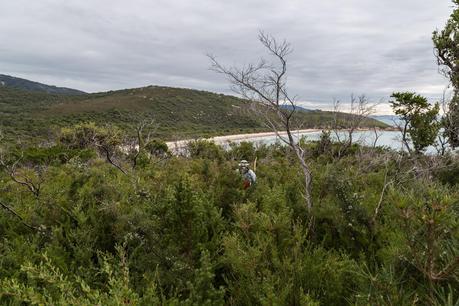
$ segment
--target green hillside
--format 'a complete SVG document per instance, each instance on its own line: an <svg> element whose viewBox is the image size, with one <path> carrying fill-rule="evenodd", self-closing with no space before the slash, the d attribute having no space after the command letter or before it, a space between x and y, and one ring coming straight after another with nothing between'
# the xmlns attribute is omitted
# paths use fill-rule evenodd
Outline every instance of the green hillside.
<svg viewBox="0 0 459 306"><path fill-rule="evenodd" d="M79 90L63 87L59 87L51 85L44 84L24 79L2 74L0 74L0 86L3 87L3 86L13 88L29 91L38 92L43 92L53 94L74 95L78 95L85 94L85 92Z"/></svg>
<svg viewBox="0 0 459 306"><path fill-rule="evenodd" d="M29 138L41 139L61 127L85 121L93 121L99 124L115 124L129 133L133 133L137 124L146 119L154 119L158 125L157 136L166 139L171 139L234 133L263 131L267 129L261 120L252 114L248 109L246 101L232 96L225 95L189 89L150 86L148 87L74 96L62 95L34 92L29 92L0 86L0 128L8 139ZM332 114L328 112L316 111L298 113L302 128L316 128L329 125L332 119ZM383 123L371 119L366 124L386 127Z"/></svg>

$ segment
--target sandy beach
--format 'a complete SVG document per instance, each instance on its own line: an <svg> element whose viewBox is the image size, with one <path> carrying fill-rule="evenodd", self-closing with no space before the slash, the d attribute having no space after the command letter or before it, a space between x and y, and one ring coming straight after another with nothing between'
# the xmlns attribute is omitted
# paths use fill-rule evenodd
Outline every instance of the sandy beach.
<svg viewBox="0 0 459 306"><path fill-rule="evenodd" d="M276 137L276 132L260 132L258 133L253 133L239 134L220 136L213 137L207 138L189 139L176 141L172 141L166 142L167 145L170 150L176 151L184 148L188 142L196 140L204 140L213 141L218 144L223 144L231 142L237 142L249 140L254 140L258 138L271 137ZM295 134L304 134L320 132L323 130L321 129L304 129L300 130L296 130L291 133ZM287 133L284 131L282 131L277 133L281 136L286 136Z"/></svg>

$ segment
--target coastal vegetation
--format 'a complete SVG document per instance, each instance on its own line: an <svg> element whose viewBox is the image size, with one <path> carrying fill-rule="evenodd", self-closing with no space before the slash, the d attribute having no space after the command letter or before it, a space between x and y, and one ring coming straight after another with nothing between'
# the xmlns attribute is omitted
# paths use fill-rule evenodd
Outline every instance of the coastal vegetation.
<svg viewBox="0 0 459 306"><path fill-rule="evenodd" d="M456 305L459 295L458 228L459 200L459 159L451 155L439 156L409 155L379 148L367 148L354 144L343 154L339 143L332 143L326 132L317 143L301 142L313 175L311 211L304 205L302 180L297 159L293 158L289 147L277 145L255 147L252 143L233 144L227 152L211 142L201 141L190 143L188 153L182 156L173 156L163 151L143 150L134 163L133 153L117 150L115 146L122 132L93 125L66 128L53 146L24 148L3 145L0 196L0 229L2 236L0 243L0 300L2 304L143 305L224 305L344 305ZM242 189L242 180L235 171L239 159L257 160L257 184L248 190ZM161 144L155 139L156 149Z"/></svg>
<svg viewBox="0 0 459 306"><path fill-rule="evenodd" d="M451 82L453 96L440 113L440 105L414 92L394 92L390 103L399 120L398 126L405 148L399 151L377 146L364 146L356 142L353 133L361 127L388 127L368 117L365 95L357 98L351 113L296 110L294 99L286 93L285 78L287 45L262 35L261 42L281 61L280 71L266 62L238 70L226 68L213 61L216 70L229 76L245 95L245 99L194 90L154 86L95 94L61 95L0 86L0 281L0 304L9 305L445 305L459 305L459 207L458 106L457 34L459 21L459 0L454 0L455 9L444 30L434 32L433 39L439 62ZM269 145L255 145L249 142L233 143L225 149L210 140L189 141L182 152L170 152L165 140L254 131L269 131L285 130L288 137ZM237 168L240 160L248 160L257 180L247 189ZM323 128L320 140L293 138L293 128ZM430 144L441 147L437 154L424 154Z"/></svg>
<svg viewBox="0 0 459 306"><path fill-rule="evenodd" d="M68 96L26 91L12 88L5 86L0 86L0 129L9 141L15 141L19 139L38 142L47 140L62 128L75 124L87 122L97 122L101 124L114 124L134 138L138 122L154 120L157 127L154 136L167 140L187 139L187 138L267 131L271 130L261 119L251 113L249 101L230 96L195 90L187 89L154 86L101 93ZM333 122L334 114L330 112L315 110L298 112L296 116L300 118L297 128L320 128L328 126ZM373 119L366 118L364 126L386 128L386 124ZM349 114L339 113L340 118L348 118Z"/></svg>

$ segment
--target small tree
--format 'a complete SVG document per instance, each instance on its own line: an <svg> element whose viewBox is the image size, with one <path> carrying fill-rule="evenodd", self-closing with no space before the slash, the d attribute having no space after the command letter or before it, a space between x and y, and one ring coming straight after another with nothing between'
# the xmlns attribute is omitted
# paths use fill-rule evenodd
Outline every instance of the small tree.
<svg viewBox="0 0 459 306"><path fill-rule="evenodd" d="M437 103L434 105L429 104L426 98L415 93L409 92L397 92L392 94L393 101L390 101L391 106L395 114L399 116L402 122L398 126L402 134L402 140L403 144L410 153L413 151L410 145L410 140L411 140L415 153L420 153L424 151L426 147L434 143L439 130L439 126L436 121L439 111L439 104Z"/></svg>
<svg viewBox="0 0 459 306"><path fill-rule="evenodd" d="M38 200L40 196L41 189L44 182L44 174L47 170L47 167L42 165L35 165L21 168L21 163L23 159L23 151L15 152L18 154L13 154L7 150L3 143L4 138L3 134L0 129L0 171L5 171L11 179L11 180L20 185L24 187L33 194L36 199ZM12 151L10 147L9 150Z"/></svg>
<svg viewBox="0 0 459 306"><path fill-rule="evenodd" d="M296 103L295 98L288 93L286 83L287 63L286 58L292 51L290 44L285 41L279 42L273 37L260 31L258 39L267 50L270 55L274 57L276 63L269 63L262 59L258 63L249 65L242 68L229 68L225 67L218 62L214 56L209 55L212 65L213 70L224 75L229 79L233 86L233 90L254 103L253 104L256 115L262 117L267 125L276 133L280 140L286 144L291 148L300 164L304 178L305 189L304 194L306 205L309 210L312 208L311 185L312 181L312 174L309 166L305 158L305 150L299 143L293 132L296 109ZM283 136L278 132L281 130L285 131L287 136Z"/></svg>
<svg viewBox="0 0 459 306"><path fill-rule="evenodd" d="M459 0L453 0L455 7L443 30L439 31L437 30L433 32L433 38L434 48L438 64L441 68L441 71L450 81L454 91L453 96L449 103L448 108L444 118L443 123L445 130L445 135L447 136L449 144L454 148L459 147Z"/></svg>
<svg viewBox="0 0 459 306"><path fill-rule="evenodd" d="M163 141L158 139L153 138L153 136L156 132L158 128L158 124L156 124L154 120L143 120L137 125L136 130L136 138L130 142L129 154L129 158L132 162L132 168L135 169L138 165L140 161L149 161L152 156L158 157L162 159L167 157L169 153L167 144Z"/></svg>
<svg viewBox="0 0 459 306"><path fill-rule="evenodd" d="M60 142L70 148L76 149L95 148L100 155L104 156L107 161L108 162L119 170L124 174L128 174L119 164L115 162L115 155L120 152L120 148L123 143L124 136L121 130L113 126L107 127L102 127L98 126L94 123L90 122L91 123L84 123L78 124L70 128L63 128L61 131Z"/></svg>

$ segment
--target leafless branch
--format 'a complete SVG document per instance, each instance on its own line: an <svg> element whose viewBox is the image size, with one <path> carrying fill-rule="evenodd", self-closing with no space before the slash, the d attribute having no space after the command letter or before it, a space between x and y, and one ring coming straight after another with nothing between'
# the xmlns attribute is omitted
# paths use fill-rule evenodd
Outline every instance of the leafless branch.
<svg viewBox="0 0 459 306"><path fill-rule="evenodd" d="M34 180L25 174L18 174L17 167L21 160L22 160L23 156L18 157L11 165L7 164L3 156L0 157L0 165L7 173L14 182L20 185L25 187L37 198L39 198L42 185L44 181L43 174L43 167L37 166L35 170L36 172L36 180Z"/></svg>
<svg viewBox="0 0 459 306"><path fill-rule="evenodd" d="M102 145L96 143L96 147L97 147L103 152L105 156L107 161L116 168L124 174L126 175L128 174L121 166L114 162L113 157L113 153L111 149L106 146Z"/></svg>
<svg viewBox="0 0 459 306"><path fill-rule="evenodd" d="M233 88L237 93L251 101L258 104L254 109L259 110L255 113L264 119L266 123L276 134L281 140L291 148L300 164L303 172L305 183L305 191L304 195L307 208L311 209L312 205L311 190L312 175L308 165L306 162L304 149L299 145L298 140L292 133L293 125L293 119L296 112L296 106L295 97L289 96L286 84L287 64L286 58L292 51L290 44L284 40L279 41L264 32L260 32L258 38L262 45L267 49L269 54L274 58L276 63L269 63L265 60L261 59L255 64L250 64L240 68L228 68L219 63L214 55L208 55L211 62L211 70L226 76L231 83ZM286 137L281 136L279 132L280 126L286 133ZM291 106L288 108L284 107L287 105Z"/></svg>
<svg viewBox="0 0 459 306"><path fill-rule="evenodd" d="M368 120L370 115L375 112L376 106L380 103L371 103L365 95L355 96L353 93L350 98L349 109L346 113L345 110L341 110L341 101L334 99L333 104L333 118L332 129L336 139L340 145L338 149L338 159L351 147L354 142L354 133L362 126L364 122Z"/></svg>
<svg viewBox="0 0 459 306"><path fill-rule="evenodd" d="M0 201L0 206L17 218L21 223L22 224L28 228L33 230L36 231L40 231L39 228L33 226L25 222L24 218L18 214L15 210L5 204L1 202Z"/></svg>
<svg viewBox="0 0 459 306"><path fill-rule="evenodd" d="M150 120L144 120L139 123L136 128L136 140L131 146L131 152L134 152L134 155L132 159L132 164L133 162L132 169L136 168L138 161L139 157L145 149L145 147L151 140L153 134L157 131L158 125L156 124L154 118ZM144 134L146 131L146 137Z"/></svg>
<svg viewBox="0 0 459 306"><path fill-rule="evenodd" d="M372 147L375 148L376 148L378 141L382 134L383 133L379 133L378 129L375 125L375 127L373 127L373 131L375 136Z"/></svg>
<svg viewBox="0 0 459 306"><path fill-rule="evenodd" d="M387 188L395 182L393 180L389 180L388 182L388 165L386 160L386 167L384 179L384 183L380 196L378 203L376 206L372 220L372 224L375 224L377 218L381 209L385 193Z"/></svg>

